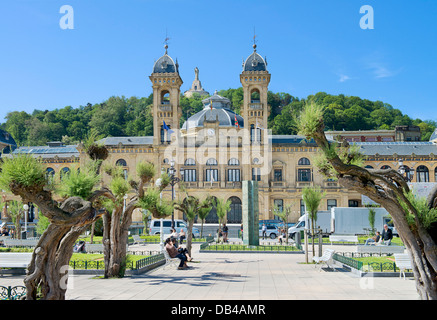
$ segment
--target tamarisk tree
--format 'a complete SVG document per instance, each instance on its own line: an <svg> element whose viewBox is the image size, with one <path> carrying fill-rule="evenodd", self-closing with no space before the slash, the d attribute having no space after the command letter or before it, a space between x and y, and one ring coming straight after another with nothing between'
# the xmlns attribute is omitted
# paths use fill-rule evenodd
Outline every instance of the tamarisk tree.
<svg viewBox="0 0 437 320"><path fill-rule="evenodd" d="M65 198L60 203L55 200L52 187L45 177L45 170L41 162L30 155L24 154L19 154L9 158L3 158L0 176L0 187L20 197L24 203L31 202L38 206L41 214L49 219L50 224L39 240L32 255L31 261L28 267L24 282L27 289L26 299L33 300L37 298L37 293L41 292L39 298L47 300L64 300L67 287L69 262L73 252L73 247L80 234L92 223L99 218L100 214L93 205L94 201L105 192L99 191L94 191L95 183L83 183L88 176L93 174L94 170L83 170L76 181L67 181L69 177L65 177L64 184L76 184L75 191L80 190L81 192ZM92 180L96 183L99 179L94 175Z"/></svg>
<svg viewBox="0 0 437 320"><path fill-rule="evenodd" d="M323 157L319 159L317 165L321 173L328 177L337 179L342 186L365 195L386 209L391 216L398 232L412 260L417 291L422 299L437 300L437 254L436 237L430 233L430 228L436 219L437 197L437 186L432 190L427 199L421 202L416 199L402 175L392 169L366 169L361 166L362 158L357 148L350 147L346 142L339 145L328 141L324 133L323 106L312 102L308 102L296 120L298 131L308 139L313 138L322 152Z"/></svg>
<svg viewBox="0 0 437 320"><path fill-rule="evenodd" d="M108 186L107 191L101 199L102 206L106 209L107 213L103 218L104 226L104 233L103 237L105 260L105 277L124 277L126 254L126 247L128 239L128 231L132 221L132 217L134 210L139 208L146 209L156 218L160 218L171 214L172 207L165 201L160 201L159 194L169 183L169 179L166 173L161 176L161 184L159 188L151 186L146 187L152 180L156 173L154 165L148 162L141 162L137 164L137 179L130 177L125 177L124 173L120 167L103 166L102 170L111 177L110 182Z"/></svg>

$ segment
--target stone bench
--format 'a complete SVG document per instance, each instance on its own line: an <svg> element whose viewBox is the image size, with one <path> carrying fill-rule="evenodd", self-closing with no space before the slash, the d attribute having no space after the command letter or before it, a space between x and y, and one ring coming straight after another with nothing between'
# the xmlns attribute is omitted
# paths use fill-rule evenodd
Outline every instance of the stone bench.
<svg viewBox="0 0 437 320"><path fill-rule="evenodd" d="M88 253L93 253L91 252L98 253L102 253L104 252L104 248L103 244L90 244L86 243L85 246L85 252ZM126 245L126 251L128 251L128 245Z"/></svg>
<svg viewBox="0 0 437 320"><path fill-rule="evenodd" d="M357 244L358 244L358 238L357 236L347 235L330 235L329 238L332 246L333 241L334 242L353 242Z"/></svg>
<svg viewBox="0 0 437 320"><path fill-rule="evenodd" d="M35 247L38 243L38 239L4 239L3 242L4 246L9 247Z"/></svg>
<svg viewBox="0 0 437 320"><path fill-rule="evenodd" d="M385 254L404 253L405 248L403 246L393 245L358 245L356 251L358 253L372 253Z"/></svg>

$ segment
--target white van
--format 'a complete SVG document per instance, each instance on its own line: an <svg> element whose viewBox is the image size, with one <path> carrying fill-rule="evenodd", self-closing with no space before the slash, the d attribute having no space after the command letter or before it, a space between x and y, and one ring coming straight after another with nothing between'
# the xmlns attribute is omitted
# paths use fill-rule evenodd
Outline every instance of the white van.
<svg viewBox="0 0 437 320"><path fill-rule="evenodd" d="M155 219L151 221L151 222L149 230L151 235L156 235L160 234L161 230L161 226L160 224L162 220L163 226L163 234L166 235L171 234L171 228L172 220L170 219ZM183 228L187 235L188 228L188 224L183 220L174 220L176 232L179 233ZM194 227L193 226L192 232L193 234L193 238L199 238L200 236L200 232L198 228Z"/></svg>

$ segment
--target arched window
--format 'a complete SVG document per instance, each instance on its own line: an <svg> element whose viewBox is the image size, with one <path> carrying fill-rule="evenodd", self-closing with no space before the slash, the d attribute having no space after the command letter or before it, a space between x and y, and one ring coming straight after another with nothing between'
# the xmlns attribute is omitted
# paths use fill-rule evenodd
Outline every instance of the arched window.
<svg viewBox="0 0 437 320"><path fill-rule="evenodd" d="M369 165L365 166L366 169L374 169L374 167Z"/></svg>
<svg viewBox="0 0 437 320"><path fill-rule="evenodd" d="M228 165L231 166L236 166L240 165L240 164L239 160L235 158L231 158L228 162Z"/></svg>
<svg viewBox="0 0 437 320"><path fill-rule="evenodd" d="M427 167L422 165L418 167L416 171L416 182L429 182L429 171Z"/></svg>
<svg viewBox="0 0 437 320"><path fill-rule="evenodd" d="M53 182L54 177L55 175L55 171L54 169L49 167L49 168L46 169L46 179L49 183Z"/></svg>
<svg viewBox="0 0 437 320"><path fill-rule="evenodd" d="M184 165L187 166L195 166L196 164L195 160L191 158L187 158L189 159L186 159Z"/></svg>
<svg viewBox="0 0 437 320"><path fill-rule="evenodd" d="M387 165L385 165L381 167L382 170L391 169L391 167Z"/></svg>
<svg viewBox="0 0 437 320"><path fill-rule="evenodd" d="M206 165L212 166L216 166L218 164L216 159L212 158L211 158L207 160Z"/></svg>
<svg viewBox="0 0 437 320"><path fill-rule="evenodd" d="M298 165L310 165L310 162L308 158L301 158L300 160L299 158Z"/></svg>
<svg viewBox="0 0 437 320"><path fill-rule="evenodd" d="M166 105L170 104L170 93L167 91L165 90L161 92L161 104L168 104Z"/></svg>
<svg viewBox="0 0 437 320"><path fill-rule="evenodd" d="M116 161L116 166L121 166L126 167L127 165L126 161L124 159L120 159Z"/></svg>
<svg viewBox="0 0 437 320"><path fill-rule="evenodd" d="M70 172L70 169L68 167L64 167L61 171L61 180L66 174L67 176Z"/></svg>
<svg viewBox="0 0 437 320"><path fill-rule="evenodd" d="M260 93L258 89L253 89L251 92L251 103L260 103Z"/></svg>

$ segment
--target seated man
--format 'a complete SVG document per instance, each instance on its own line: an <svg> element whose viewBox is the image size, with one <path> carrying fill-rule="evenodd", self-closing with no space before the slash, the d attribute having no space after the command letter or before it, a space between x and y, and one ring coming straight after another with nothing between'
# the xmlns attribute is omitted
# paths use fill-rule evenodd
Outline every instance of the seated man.
<svg viewBox="0 0 437 320"><path fill-rule="evenodd" d="M184 254L186 257L188 262L192 261L193 260L192 257L190 257L187 249L180 246L178 246L176 239L172 237L170 237L170 239L175 248L179 251L177 252Z"/></svg>
<svg viewBox="0 0 437 320"><path fill-rule="evenodd" d="M381 238L380 233L381 232L377 231L375 236L371 237L373 238L368 238L365 243L365 245L371 245L369 244L375 245L373 244L379 243L379 242Z"/></svg>
<svg viewBox="0 0 437 320"><path fill-rule="evenodd" d="M390 245L393 237L392 231L388 226L386 223L384 226L384 231L382 233L382 239L385 245Z"/></svg>
<svg viewBox="0 0 437 320"><path fill-rule="evenodd" d="M182 253L178 252L177 248L174 246L170 238L167 238L165 242L165 248L171 258L178 258L181 260L179 265L178 268L180 270L186 269L187 267L186 263L187 257Z"/></svg>

